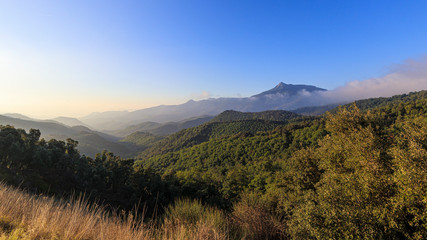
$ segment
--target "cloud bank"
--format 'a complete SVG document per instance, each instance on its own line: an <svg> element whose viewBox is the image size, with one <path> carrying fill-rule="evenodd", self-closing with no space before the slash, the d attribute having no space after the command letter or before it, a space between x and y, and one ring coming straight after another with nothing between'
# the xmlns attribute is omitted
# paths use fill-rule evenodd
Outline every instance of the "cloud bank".
<svg viewBox="0 0 427 240"><path fill-rule="evenodd" d="M373 78L361 81L355 80L333 90L314 94L313 100L317 101L323 105L333 103L350 102L356 100L377 97L389 97L395 95L418 91L427 89L427 56L418 60L408 60L404 63L392 67L390 72L383 77Z"/></svg>

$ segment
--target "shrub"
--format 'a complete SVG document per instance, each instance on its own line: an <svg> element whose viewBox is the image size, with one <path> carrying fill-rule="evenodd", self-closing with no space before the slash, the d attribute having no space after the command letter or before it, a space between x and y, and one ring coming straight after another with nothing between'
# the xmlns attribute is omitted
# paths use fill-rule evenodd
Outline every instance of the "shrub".
<svg viewBox="0 0 427 240"><path fill-rule="evenodd" d="M270 208L266 203L262 201L260 197L253 193L244 193L240 202L236 203L232 214L234 223L241 231L245 239L284 239L286 226L274 212Z"/></svg>

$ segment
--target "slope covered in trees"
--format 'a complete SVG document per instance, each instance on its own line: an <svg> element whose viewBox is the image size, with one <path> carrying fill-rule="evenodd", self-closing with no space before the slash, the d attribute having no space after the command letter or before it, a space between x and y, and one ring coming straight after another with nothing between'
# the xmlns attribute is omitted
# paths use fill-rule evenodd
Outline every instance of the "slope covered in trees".
<svg viewBox="0 0 427 240"><path fill-rule="evenodd" d="M129 126L121 130L109 131L109 133L119 137L124 137L136 132L144 132L159 136L164 136L169 135L184 129L198 126L209 121L214 117L210 116L199 116L201 117L196 117L177 122L158 123L156 122L145 122Z"/></svg>
<svg viewBox="0 0 427 240"><path fill-rule="evenodd" d="M388 107L392 107L393 106L397 103L403 103L401 104L413 102L427 98L427 89L422 91L409 93L409 94L396 95L391 97L386 97L374 98L366 99L355 101L356 106L362 110L372 109L372 108L388 106Z"/></svg>
<svg viewBox="0 0 427 240"><path fill-rule="evenodd" d="M285 125L290 121L303 121L305 118L293 113L286 111L268 111L256 113L244 113L236 111L225 111L213 119L209 122L196 127L182 130L169 136L153 145L152 147L141 153L139 157L143 158L175 151L202 143L211 139L239 134L255 134L261 131L271 131L277 127Z"/></svg>
<svg viewBox="0 0 427 240"><path fill-rule="evenodd" d="M214 118L213 117L212 122L229 122L233 121L252 120L278 121L282 121L282 122L299 117L301 115L299 115L295 113L283 110L266 111L260 112L242 112L231 110L227 110L218 115Z"/></svg>
<svg viewBox="0 0 427 240"><path fill-rule="evenodd" d="M157 136L150 133L142 132L136 132L131 134L120 140L120 142L124 143L133 148L136 149L137 152L141 152L145 150L150 147L157 142L165 138L161 136Z"/></svg>
<svg viewBox="0 0 427 240"><path fill-rule="evenodd" d="M82 126L78 126L70 127L60 123L52 121L40 121L32 119L25 119L9 117L0 115L0 125L10 125L27 130L28 131L32 128L40 130L41 136L47 140L53 139L65 141L68 137L78 141L80 143L77 147L80 152L88 156L95 156L95 154L103 151L104 150L108 150L125 157L136 156L137 150L133 148L118 142L119 138L111 135L89 129L88 127ZM20 117L15 115L11 116Z"/></svg>
<svg viewBox="0 0 427 240"><path fill-rule="evenodd" d="M427 97L427 90L416 92L412 92L407 94L397 95L390 97L371 98L367 99L359 100L355 101L356 106L362 110L365 110L397 103L402 103L419 100ZM316 106L299 108L291 111L298 114L307 115L311 115L315 116L317 115L321 115L327 112L327 111L336 112L337 106L341 105L350 106L354 103L348 104L333 104L322 106Z"/></svg>
<svg viewBox="0 0 427 240"><path fill-rule="evenodd" d="M197 145L207 141L210 139L237 134L254 134L260 131L267 131L272 130L279 126L286 124L286 122L278 122L259 120L249 120L245 121L223 122L210 122L194 128L186 129L171 135L156 143L150 148L140 154L139 158L144 158L165 153L171 152Z"/></svg>

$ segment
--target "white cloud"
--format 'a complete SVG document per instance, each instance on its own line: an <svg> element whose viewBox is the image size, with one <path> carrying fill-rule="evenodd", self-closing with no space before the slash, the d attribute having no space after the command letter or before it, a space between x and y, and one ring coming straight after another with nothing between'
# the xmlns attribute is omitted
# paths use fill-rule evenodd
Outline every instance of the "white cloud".
<svg viewBox="0 0 427 240"><path fill-rule="evenodd" d="M393 66L388 74L382 77L368 79L361 81L356 80L348 83L343 86L330 91L319 93L318 99L322 104L326 104L340 102L348 102L360 99L364 99L374 97L389 97L395 95L416 91L425 90L427 89L427 57L417 60L409 60L402 64Z"/></svg>

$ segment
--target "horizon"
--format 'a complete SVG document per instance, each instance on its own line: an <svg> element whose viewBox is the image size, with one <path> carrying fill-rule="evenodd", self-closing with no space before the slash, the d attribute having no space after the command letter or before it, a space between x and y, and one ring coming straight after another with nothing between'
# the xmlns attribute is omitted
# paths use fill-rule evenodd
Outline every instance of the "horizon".
<svg viewBox="0 0 427 240"><path fill-rule="evenodd" d="M192 99L191 98L181 103L171 104L163 104L152 106L146 108L134 109L111 110L96 112L98 111L91 112L88 114L81 116L77 117L73 116L61 116L63 115L55 116L51 116L47 117L39 116L28 115L17 112L1 112L0 115L5 115L12 114L23 115L23 116L32 118L38 120L52 120L56 118L62 118L60 117L71 118L75 118L80 119L78 118L83 118L89 115L94 114L113 112L130 112L154 107L165 106L170 106L183 104L192 101L200 101L204 100L222 98L222 97L210 97L208 98L196 100ZM289 84L282 82L280 82L270 89L262 90L259 93L267 91L272 89L280 85L280 84L293 85L306 85L304 84ZM237 96L237 98L248 98L253 96Z"/></svg>
<svg viewBox="0 0 427 240"><path fill-rule="evenodd" d="M117 111L130 111L163 105L177 105L192 100L225 97L248 97L270 89L279 83L311 85L327 89L339 99L360 99L368 97L382 97L427 89L427 33L425 29L427 3L423 1L403 2L391 4L387 1L329 2L272 2L250 1L243 4L220 1L124 1L119 3L111 1L64 1L60 2L40 1L0 1L0 79L3 91L0 97L0 113L17 113L36 118L46 119L60 116L71 117L82 117L94 112Z"/></svg>

